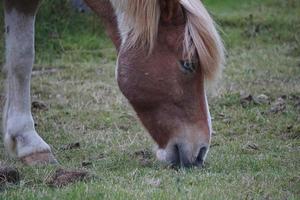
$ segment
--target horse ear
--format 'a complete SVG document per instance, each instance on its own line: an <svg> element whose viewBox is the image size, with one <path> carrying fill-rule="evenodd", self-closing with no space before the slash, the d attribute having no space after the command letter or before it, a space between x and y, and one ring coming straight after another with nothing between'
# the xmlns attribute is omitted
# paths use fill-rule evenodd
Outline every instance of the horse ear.
<svg viewBox="0 0 300 200"><path fill-rule="evenodd" d="M173 17L178 11L179 6L180 4L180 0L160 0L161 17L162 20L166 22L170 22L171 21Z"/></svg>

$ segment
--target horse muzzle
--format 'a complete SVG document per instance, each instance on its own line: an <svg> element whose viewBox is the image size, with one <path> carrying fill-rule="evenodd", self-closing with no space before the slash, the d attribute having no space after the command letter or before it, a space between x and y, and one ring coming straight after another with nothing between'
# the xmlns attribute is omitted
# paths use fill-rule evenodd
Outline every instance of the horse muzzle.
<svg viewBox="0 0 300 200"><path fill-rule="evenodd" d="M185 168L197 167L201 168L204 167L204 162L209 148L208 144L202 144L197 148L191 148L191 145L184 143L176 143L171 146L169 145L164 149L157 149L156 154L157 159L163 163L176 168L176 167Z"/></svg>

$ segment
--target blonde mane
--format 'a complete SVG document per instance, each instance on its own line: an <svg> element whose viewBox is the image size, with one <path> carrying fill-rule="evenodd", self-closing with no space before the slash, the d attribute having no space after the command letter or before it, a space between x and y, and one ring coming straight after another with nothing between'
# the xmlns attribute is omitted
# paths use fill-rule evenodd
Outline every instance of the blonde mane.
<svg viewBox="0 0 300 200"><path fill-rule="evenodd" d="M126 48L130 48L134 46L137 47L148 48L150 53L153 49L157 35L160 16L160 11L159 0L111 0L111 2L116 11L118 19L118 23L120 31L121 36L123 41L123 46L126 39Z"/></svg>
<svg viewBox="0 0 300 200"><path fill-rule="evenodd" d="M224 61L224 47L221 39L215 27L215 23L200 0L180 0L180 3L184 9L187 20L184 36L183 44L184 50L184 55L183 56L191 60L193 57L198 56L201 68L204 74L206 80L213 80L216 78L223 67ZM159 20L161 13L159 0L110 0L116 11L120 31L123 42L124 48L130 48L134 46L137 47L148 48L149 52L152 51L157 37Z"/></svg>

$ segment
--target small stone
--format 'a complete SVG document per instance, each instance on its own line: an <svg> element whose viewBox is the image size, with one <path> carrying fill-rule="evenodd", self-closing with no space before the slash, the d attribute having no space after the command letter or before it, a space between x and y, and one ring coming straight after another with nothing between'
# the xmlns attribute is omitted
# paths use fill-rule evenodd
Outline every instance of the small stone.
<svg viewBox="0 0 300 200"><path fill-rule="evenodd" d="M269 97L268 96L264 94L261 94L256 97L256 101L261 104L266 104L270 103Z"/></svg>

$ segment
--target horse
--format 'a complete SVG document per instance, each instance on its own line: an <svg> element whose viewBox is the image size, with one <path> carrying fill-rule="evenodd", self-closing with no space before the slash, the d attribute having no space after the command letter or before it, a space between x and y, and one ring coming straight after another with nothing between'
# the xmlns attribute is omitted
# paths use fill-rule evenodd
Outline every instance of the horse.
<svg viewBox="0 0 300 200"><path fill-rule="evenodd" d="M208 84L218 79L224 64L224 46L215 24L212 18L200 0L85 0L86 4L100 17L108 36L114 44L118 55L116 63L116 77L119 88L135 111L141 123L149 133L157 145L156 154L157 160L168 165L183 167L203 166L211 142L212 127L206 92ZM4 67L6 74L6 101L3 116L3 137L6 150L26 165L58 163L49 146L38 134L35 129L31 110L30 87L31 73L34 61L34 49L35 19L41 0L4 0L5 20L6 61Z"/></svg>

